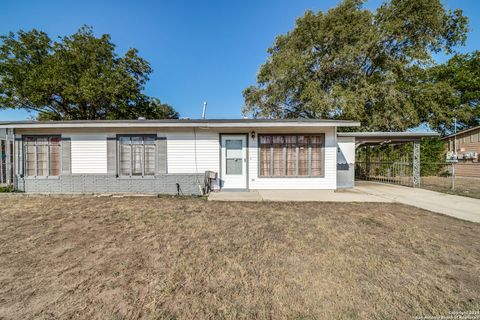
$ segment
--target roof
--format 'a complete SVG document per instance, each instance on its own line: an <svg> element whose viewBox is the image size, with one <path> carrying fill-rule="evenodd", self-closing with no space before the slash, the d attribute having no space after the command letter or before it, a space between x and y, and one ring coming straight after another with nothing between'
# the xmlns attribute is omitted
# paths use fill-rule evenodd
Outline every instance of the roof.
<svg viewBox="0 0 480 320"><path fill-rule="evenodd" d="M456 133L451 134L444 137L441 139L445 139L456 136L460 134L462 134L479 129L480 129L480 126L475 126L477 127L474 127L462 130Z"/></svg>
<svg viewBox="0 0 480 320"><path fill-rule="evenodd" d="M163 119L161 120L83 120L61 121L4 121L0 122L0 128L93 128L100 127L104 128L129 127L164 127L175 128L194 127L211 128L228 127L232 128L251 127L323 127L327 126L348 127L360 126L360 123L355 121L341 120L313 119Z"/></svg>
<svg viewBox="0 0 480 320"><path fill-rule="evenodd" d="M426 137L439 137L440 135L436 132L340 132L337 136L344 137L355 137L356 143L357 145L364 144L372 144L395 143L402 143L416 141Z"/></svg>

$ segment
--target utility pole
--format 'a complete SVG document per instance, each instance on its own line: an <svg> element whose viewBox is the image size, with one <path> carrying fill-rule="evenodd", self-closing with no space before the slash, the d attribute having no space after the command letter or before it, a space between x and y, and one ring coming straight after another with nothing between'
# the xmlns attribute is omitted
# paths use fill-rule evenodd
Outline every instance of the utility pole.
<svg viewBox="0 0 480 320"><path fill-rule="evenodd" d="M206 116L207 105L207 101L205 101L203 105L202 119L205 120Z"/></svg>

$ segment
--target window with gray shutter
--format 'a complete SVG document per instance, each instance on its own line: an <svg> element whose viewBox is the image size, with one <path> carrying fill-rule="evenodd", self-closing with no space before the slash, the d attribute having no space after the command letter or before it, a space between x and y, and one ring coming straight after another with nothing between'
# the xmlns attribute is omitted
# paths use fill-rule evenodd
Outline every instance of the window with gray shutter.
<svg viewBox="0 0 480 320"><path fill-rule="evenodd" d="M155 175L156 147L156 135L118 135L119 153L119 176L151 176Z"/></svg>
<svg viewBox="0 0 480 320"><path fill-rule="evenodd" d="M61 138L58 136L26 136L23 141L25 158L24 162L25 166L25 176L60 176L61 157L60 159L61 151Z"/></svg>

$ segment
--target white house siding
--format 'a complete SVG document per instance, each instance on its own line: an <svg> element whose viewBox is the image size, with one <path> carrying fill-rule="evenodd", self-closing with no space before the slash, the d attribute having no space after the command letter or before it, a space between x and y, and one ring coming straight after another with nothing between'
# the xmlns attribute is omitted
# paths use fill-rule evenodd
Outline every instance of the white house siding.
<svg viewBox="0 0 480 320"><path fill-rule="evenodd" d="M319 133L325 133L325 163L324 170L325 174L323 178L262 178L258 176L258 134L253 140L250 134L249 136L249 175L248 177L249 189L336 189L336 163L337 150L336 141L336 132L335 127L328 127L316 132ZM281 134L289 134L283 132ZM256 132L261 134L262 132Z"/></svg>
<svg viewBox="0 0 480 320"><path fill-rule="evenodd" d="M220 168L219 161L220 157L219 138L219 132L207 131L200 129L196 129L194 134L193 129L186 129L189 131L175 132L167 132L167 173L202 173L208 170L219 172Z"/></svg>
<svg viewBox="0 0 480 320"><path fill-rule="evenodd" d="M71 168L72 174L102 174L107 173L107 136L104 134L76 134L74 135L63 135L71 138Z"/></svg>

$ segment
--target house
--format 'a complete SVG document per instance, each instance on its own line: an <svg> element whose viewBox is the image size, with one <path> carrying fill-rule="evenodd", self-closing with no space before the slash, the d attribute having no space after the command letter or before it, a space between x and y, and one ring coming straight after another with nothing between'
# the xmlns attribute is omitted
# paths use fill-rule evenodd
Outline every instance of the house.
<svg viewBox="0 0 480 320"><path fill-rule="evenodd" d="M445 143L445 147L448 152L456 153L457 157L460 162L478 162L480 159L480 126L479 126L466 129L458 132L444 137L442 139Z"/></svg>
<svg viewBox="0 0 480 320"><path fill-rule="evenodd" d="M202 194L207 186L225 190L285 189L334 189L353 186L355 149L355 139L351 137L337 137L337 127L359 127L359 122L326 120L272 120L248 119L226 120L182 120L60 121L32 121L0 122L0 130L6 130L6 145L13 141L13 164L5 167L12 172L14 186L18 190L27 192L72 193L105 193L124 192L182 194Z"/></svg>
<svg viewBox="0 0 480 320"><path fill-rule="evenodd" d="M452 155L456 154L458 161L455 171L457 176L474 177L480 177L480 126L467 129L458 132L444 137L442 139L445 143L445 148L448 154Z"/></svg>

